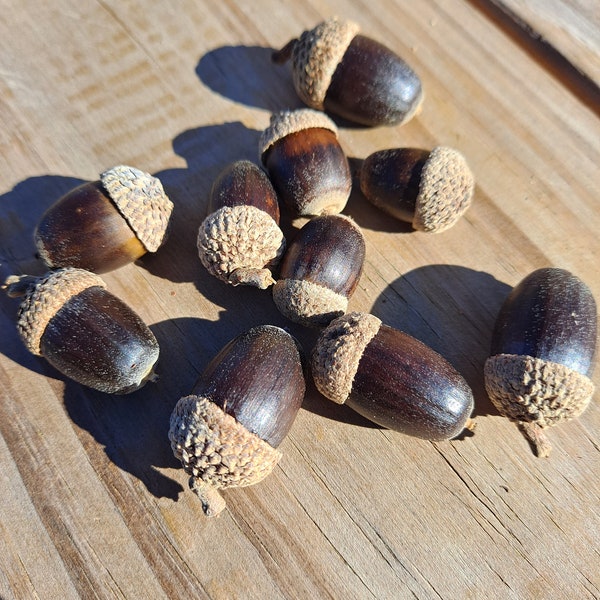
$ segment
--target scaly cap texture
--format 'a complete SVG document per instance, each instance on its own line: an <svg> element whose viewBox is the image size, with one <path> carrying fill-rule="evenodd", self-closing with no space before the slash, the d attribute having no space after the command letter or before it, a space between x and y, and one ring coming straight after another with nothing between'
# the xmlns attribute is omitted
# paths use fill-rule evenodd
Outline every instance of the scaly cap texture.
<svg viewBox="0 0 600 600"><path fill-rule="evenodd" d="M120 165L103 172L100 176L101 183L118 209L143 245L150 252L155 252L162 244L166 235L170 218L174 205L166 195L160 180L145 172L129 166Z"/></svg>

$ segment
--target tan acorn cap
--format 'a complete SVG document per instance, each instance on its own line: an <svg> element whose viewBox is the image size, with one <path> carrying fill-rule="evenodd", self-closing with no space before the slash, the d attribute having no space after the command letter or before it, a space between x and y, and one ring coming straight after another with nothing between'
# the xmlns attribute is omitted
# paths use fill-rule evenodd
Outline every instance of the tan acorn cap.
<svg viewBox="0 0 600 600"><path fill-rule="evenodd" d="M292 50L292 75L295 88L301 100L311 107L316 109L323 110L323 103L334 73L351 42L358 33L360 28L355 22L341 20L336 17L332 17L321 23L311 30L305 31L295 43Z"/></svg>
<svg viewBox="0 0 600 600"><path fill-rule="evenodd" d="M147 173L132 167L124 165L118 165L104 172L99 176L103 186L116 206L147 251L154 252L160 247L165 238L173 208L173 204L166 195L159 179Z"/></svg>
<svg viewBox="0 0 600 600"><path fill-rule="evenodd" d="M283 233L273 218L266 212L256 207L248 205L241 205L233 207L222 207L205 218L198 231L197 244L200 259L205 268L214 276L233 285L244 284L266 289L275 282L268 267L273 267L278 263L285 250L286 244Z"/></svg>
<svg viewBox="0 0 600 600"><path fill-rule="evenodd" d="M535 445L539 455L548 456L550 449L550 445L538 429L543 429L577 417L586 409L594 393L595 385L588 377L564 365L525 355L500 354L488 358L484 366L485 386L488 394L493 404L502 415L521 424L533 424L536 428L522 427L525 433Z"/></svg>
<svg viewBox="0 0 600 600"><path fill-rule="evenodd" d="M379 331L382 321L373 315L366 313L352 312L335 319L322 332L313 350L311 357L311 366L313 378L317 389L327 398L339 404L344 404L351 392L354 379L357 372L360 360L366 347Z"/></svg>
<svg viewBox="0 0 600 600"><path fill-rule="evenodd" d="M199 497L202 502L204 511L207 516L215 516L225 508L225 502L217 490L232 487L242 487L256 484L268 475L279 461L282 455L280 451L274 448L247 429L206 397L191 395L179 399L170 419L169 437L174 454L182 463L184 469L190 476L190 487Z"/></svg>
<svg viewBox="0 0 600 600"><path fill-rule="evenodd" d="M264 155L267 150L280 139L292 134L306 129L317 128L327 129L333 132L337 138L338 133L338 129L334 122L325 114L316 110L306 109L280 111L271 115L269 125L262 133L259 140L259 157L262 164Z"/></svg>
<svg viewBox="0 0 600 600"><path fill-rule="evenodd" d="M106 284L98 275L81 269L69 267L50 272L40 277L31 277L27 276L10 278L6 281L9 295L19 295L19 293L11 293L11 289L16 290L24 287L23 299L19 307L17 318L17 327L19 334L28 350L36 355L41 355L40 344L44 332L49 322L70 298L91 287L97 286L105 288Z"/></svg>
<svg viewBox="0 0 600 600"><path fill-rule="evenodd" d="M473 175L463 155L453 148L440 146L433 149L425 163L422 171L419 192L416 202L415 213L412 225L415 229L428 232L441 232L451 227L465 212L471 204L475 182Z"/></svg>

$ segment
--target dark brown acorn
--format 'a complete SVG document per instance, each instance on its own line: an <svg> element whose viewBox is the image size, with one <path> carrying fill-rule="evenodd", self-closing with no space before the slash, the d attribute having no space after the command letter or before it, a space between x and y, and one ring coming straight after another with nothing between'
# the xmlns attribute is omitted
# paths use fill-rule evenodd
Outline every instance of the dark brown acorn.
<svg viewBox="0 0 600 600"><path fill-rule="evenodd" d="M461 375L441 356L426 345L405 333L385 325L374 315L354 312L335 319L321 334L314 348L311 361L313 377L317 388L327 398L340 404L346 404L368 419L384 427L417 437L430 440L443 440L457 437L465 428L472 429L474 424L469 418L474 406L472 391Z"/></svg>
<svg viewBox="0 0 600 600"><path fill-rule="evenodd" d="M368 156L361 165L360 174L360 187L365 197L375 206L395 218L412 224L414 229L427 232L440 232L452 227L468 209L472 201L474 186L474 178L462 154L450 147L436 147L431 151L412 148L400 148L377 151Z"/></svg>
<svg viewBox="0 0 600 600"><path fill-rule="evenodd" d="M346 156L338 141L336 125L324 113L308 109L302 109L293 111L283 111L272 115L269 127L263 131L259 144L260 159L267 171L280 200L294 216L307 216L338 213L342 211L348 200L351 190L352 182L349 164Z"/></svg>
<svg viewBox="0 0 600 600"><path fill-rule="evenodd" d="M349 299L356 289L362 272L365 256L365 241L361 230L351 218L343 215L323 215L310 220L300 230L290 245L281 263L279 279L273 288L273 297L278 310L292 321L309 326L325 326L334 318L345 313L347 308Z"/></svg>
<svg viewBox="0 0 600 600"><path fill-rule="evenodd" d="M212 360L199 379L191 395L181 398L171 416L169 436L174 454L182 463L184 470L190 475L189 486L199 496L206 516L216 516L226 507L218 489L254 485L268 475L281 458L281 452L277 449L290 429L304 398L305 386L302 351L296 339L282 329L269 325L263 325L249 330L230 341Z"/></svg>
<svg viewBox="0 0 600 600"><path fill-rule="evenodd" d="M593 395L595 386L589 377L593 371L597 334L597 308L592 292L582 280L568 271L558 268L541 268L526 276L509 294L499 312L492 337L491 357L485 363L485 385L491 400L501 414L516 422L533 446L538 456L549 456L551 446L543 430L548 427L578 417L588 405Z"/></svg>
<svg viewBox="0 0 600 600"><path fill-rule="evenodd" d="M311 30L304 32L299 39L294 39L273 55L273 61L280 64L292 58L292 74L295 88L301 100L311 108L327 111L359 124L370 126L403 124L415 115L423 101L423 93L420 79L404 60L380 43L360 34L358 25L350 21L343 21L333 17L321 23Z"/></svg>
<svg viewBox="0 0 600 600"><path fill-rule="evenodd" d="M40 258L49 268L74 267L100 273L111 271L136 260L147 252L155 252L165 240L173 204L167 197L159 180L144 172L132 167L121 165L102 173L99 181L85 183L66 194L47 210L38 224L34 236Z"/></svg>
<svg viewBox="0 0 600 600"><path fill-rule="evenodd" d="M200 226L197 239L199 256L204 267L217 278L233 285L245 284L265 289L274 283L271 271L278 263L285 249L285 238L279 226L279 208L277 196L266 174L257 166L245 159L229 164L219 175L213 184L209 198L208 215Z"/></svg>
<svg viewBox="0 0 600 600"><path fill-rule="evenodd" d="M103 280L95 274L80 269L63 268L39 277L10 277L6 283L7 293L13 297L24 296L19 308L17 326L21 338L30 352L43 357L61 373L81 384L109 394L127 394L141 388L146 382L155 380L154 368L159 356L159 346L153 334L137 314L126 304L106 290Z"/></svg>

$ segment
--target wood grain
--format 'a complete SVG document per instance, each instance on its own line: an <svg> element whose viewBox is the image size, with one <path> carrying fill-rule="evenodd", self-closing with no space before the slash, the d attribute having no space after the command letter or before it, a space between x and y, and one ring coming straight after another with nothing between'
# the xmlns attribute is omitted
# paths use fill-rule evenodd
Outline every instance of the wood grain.
<svg viewBox="0 0 600 600"><path fill-rule="evenodd" d="M536 268L553 264L574 271L600 299L600 211L598 207L600 148L599 93L590 80L599 55L592 42L573 62L587 77L556 57L568 55L564 35L545 32L539 10L527 23L546 43L538 44L487 0L409 0L191 1L141 4L127 0L5 0L0 31L0 275L42 272L31 234L43 211L67 190L118 163L130 164L159 176L175 204L172 234L160 252L103 276L110 290L133 307L152 328L161 346L160 381L128 397L109 397L65 380L44 361L27 353L15 331L17 303L1 294L0 311L0 474L3 492L0 508L0 598L450 598L600 598L600 443L600 409L597 396L582 417L548 432L555 450L549 460L536 459L515 426L498 415L484 393L482 374L496 312L511 287ZM275 308L267 291L229 287L208 275L199 262L194 243L213 179L226 164L241 157L256 161L258 138L272 111L301 105L292 88L289 69L269 63L271 51L333 13L359 21L364 32L400 53L422 77L426 95L422 113L403 127L369 129L340 125L340 141L354 165L375 150L400 146L452 145L465 154L478 182L473 206L455 227L440 235L417 233L370 207L356 187L345 210L362 227L367 243L366 267L349 309L367 311L429 344L460 370L474 390L478 425L474 435L450 442L426 442L374 427L347 408L325 401L311 384L301 411L281 449L285 456L272 475L256 486L224 492L228 507L219 519L206 519L166 439L170 412L180 396L188 394L201 370L223 345L240 332L263 322L288 327L309 351L317 333L289 323ZM572 32L585 22L587 4L571 2L567 11L547 13L557 30ZM304 221L286 219L283 227L291 236Z"/></svg>

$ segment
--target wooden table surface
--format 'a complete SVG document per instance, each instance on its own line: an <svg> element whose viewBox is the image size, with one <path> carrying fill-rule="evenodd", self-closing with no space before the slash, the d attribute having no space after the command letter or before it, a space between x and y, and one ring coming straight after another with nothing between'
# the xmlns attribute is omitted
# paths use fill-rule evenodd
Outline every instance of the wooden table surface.
<svg viewBox="0 0 600 600"><path fill-rule="evenodd" d="M2 295L0 318L0 596L4 598L206 598L217 599L334 598L338 599L600 598L600 406L597 396L582 417L548 432L554 448L550 459L537 459L515 426L499 415L485 395L482 373L495 316L510 287L536 268L553 265L576 272L600 299L600 170L600 18L596 0L361 0L209 1L135 2L127 0L4 0L0 24L0 275L41 273L31 234L43 211L66 191L115 164L130 164L159 176L175 205L172 235L161 251L103 277L111 291L129 303L152 328L160 344L159 381L130 396L112 397L80 387L25 350L15 330L17 302ZM188 393L207 362L232 336L264 322L288 327L309 351L318 333L289 323L275 309L268 291L228 287L207 274L198 259L194 243L212 181L223 166L241 157L256 161L258 136L275 110L302 106L292 90L289 68L270 64L270 51L334 13L359 22L363 31L401 54L421 76L427 93L422 113L405 126L374 129L340 126L340 141L351 160L388 147L450 145L463 151L477 179L474 204L455 228L438 235L416 233L371 208L356 190L344 211L362 226L368 245L365 270L349 309L366 311L430 344L461 372L475 391L476 434L455 441L431 443L374 427L348 409L326 401L310 386L297 420L281 448L285 456L270 477L254 487L225 491L227 508L218 519L206 519L167 440L169 416L178 398ZM304 222L287 220L288 235Z"/></svg>

